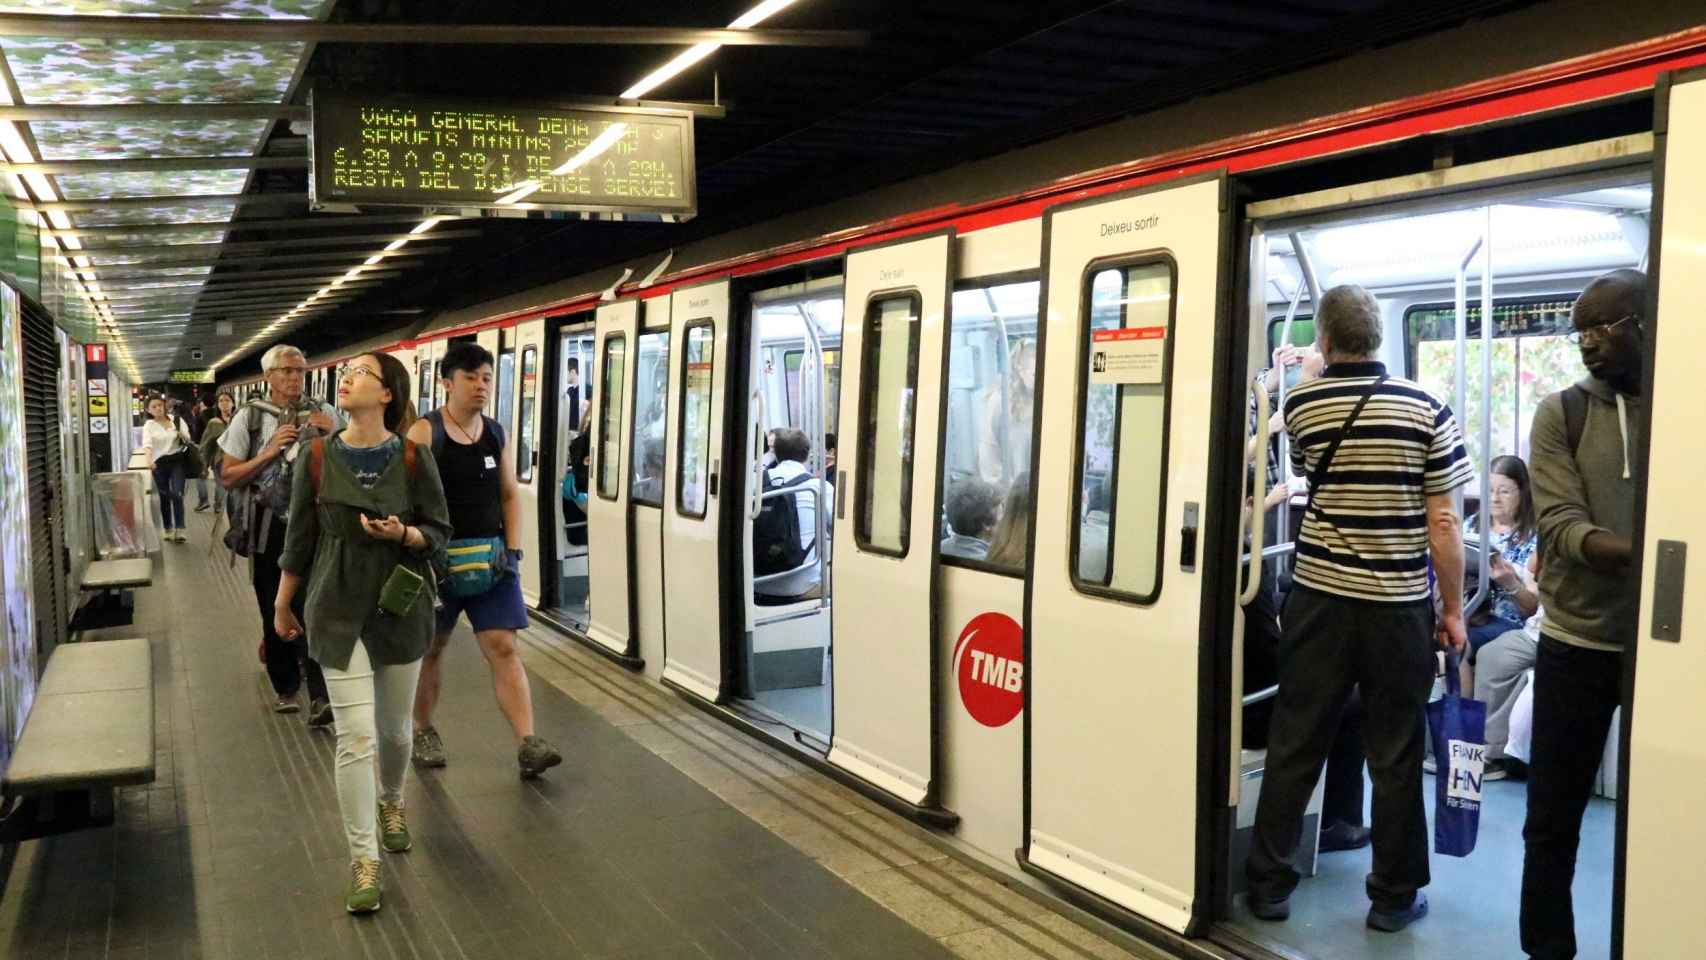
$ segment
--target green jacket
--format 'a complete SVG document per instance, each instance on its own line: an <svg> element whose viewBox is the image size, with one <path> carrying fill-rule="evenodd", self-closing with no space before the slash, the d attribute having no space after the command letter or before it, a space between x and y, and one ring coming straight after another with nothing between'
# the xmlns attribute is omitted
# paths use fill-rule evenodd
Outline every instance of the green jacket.
<svg viewBox="0 0 1706 960"><path fill-rule="evenodd" d="M346 670L359 637L374 665L406 664L424 657L433 636L437 573L452 529L440 476L427 446L417 445L413 476L405 466L406 453L395 455L372 489L363 489L345 462L337 444L326 439L320 488L317 496L305 452L295 471L285 546L279 562L282 570L308 577L304 622L311 657L324 667ZM377 609L382 587L400 562L424 577L427 585L405 616L393 616ZM375 540L366 533L359 520L363 511L381 517L393 515L419 530L428 543L424 551L405 550L393 542Z"/></svg>
<svg viewBox="0 0 1706 960"><path fill-rule="evenodd" d="M223 418L215 417L209 421L204 430L202 439L198 447L204 462L216 475L221 459L218 443L227 426L227 422Z"/></svg>

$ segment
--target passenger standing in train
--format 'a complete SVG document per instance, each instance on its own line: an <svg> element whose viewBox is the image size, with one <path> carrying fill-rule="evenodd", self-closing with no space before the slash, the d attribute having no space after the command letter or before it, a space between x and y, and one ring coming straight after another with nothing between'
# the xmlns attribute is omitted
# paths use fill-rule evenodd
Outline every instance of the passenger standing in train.
<svg viewBox="0 0 1706 960"><path fill-rule="evenodd" d="M435 571L442 563L451 523L436 462L398 434L414 419L409 375L404 364L387 354L367 354L353 359L339 375L338 401L350 424L330 438L316 438L304 452L305 468L293 472L291 520L281 558L274 628L284 638L301 639L304 627L294 610L302 584L307 579L305 611L313 657L324 665L337 727L335 783L351 861L345 908L353 914L378 910L381 897L379 846L398 854L412 847L404 809L403 789L411 745L410 715L423 656L431 644ZM379 786L375 791L374 762L377 751Z"/></svg>
<svg viewBox="0 0 1706 960"><path fill-rule="evenodd" d="M806 554L802 566L787 576L761 585L754 591L761 596L781 601L818 598L822 596L822 570L818 561L820 547L826 564L829 559L829 539L826 535L820 543L817 518L820 502L826 518L834 516L834 487L820 478L810 477L805 464L811 452L811 441L803 431L789 426L770 431L776 463L765 471L765 490L773 490L781 487L807 488L814 484L819 494L816 498L798 488L791 494L795 506L801 546ZM755 541L755 553L763 548Z"/></svg>
<svg viewBox="0 0 1706 960"><path fill-rule="evenodd" d="M1354 686L1366 708L1364 735L1373 785L1373 865L1367 881L1369 928L1395 933L1427 914L1428 836L1422 789L1424 710L1434 671L1433 639L1456 651L1466 647L1461 595L1463 562L1461 526L1452 495L1474 475L1451 411L1444 403L1413 382L1390 378L1376 357L1383 337L1380 306L1365 289L1346 284L1322 296L1316 318L1318 343L1327 363L1322 377L1289 395L1284 411L1296 471L1310 477L1311 495L1299 536L1293 587L1285 605L1277 698L1247 871L1250 908L1255 917L1278 921L1289 916L1289 898L1300 879L1294 864L1305 812ZM1429 557L1438 573L1444 611L1436 625L1429 582Z"/></svg>
<svg viewBox="0 0 1706 960"><path fill-rule="evenodd" d="M298 441L306 426L327 434L337 429L336 411L322 403L303 398L307 362L300 349L280 343L263 354L262 366L268 389L265 407L251 401L238 408L219 441L223 462L220 473L222 485L255 505L257 489L300 447ZM299 711L298 693L306 681L310 700L308 723L313 726L327 726L333 719L323 672L301 644L282 639L274 629L274 603L280 578L279 557L284 547L289 510L282 513L252 509L246 512L252 531L251 577L262 625L261 655L276 697L272 709L279 714ZM232 509L232 524L237 525L241 511Z"/></svg>
<svg viewBox="0 0 1706 960"><path fill-rule="evenodd" d="M157 396L147 401L149 420L144 423L143 436L161 507L163 541L186 543L184 531L185 513L183 491L185 479L185 453L192 441L191 431L183 420L169 414L167 398Z"/></svg>
<svg viewBox="0 0 1706 960"><path fill-rule="evenodd" d="M983 479L997 485L1006 484L1015 474L1029 471L1034 403L1034 381L1036 358L1036 341L1030 337L1015 341L1010 347L1006 374L985 399L984 426L980 436L978 455L978 470Z"/></svg>
<svg viewBox="0 0 1706 960"><path fill-rule="evenodd" d="M419 683L413 697L415 762L431 768L447 765L442 739L432 722L440 690L443 652L465 611L491 674L495 697L516 738L518 764L522 778L534 778L563 760L557 748L535 733L529 681L516 646L516 633L529 625L520 587L523 523L514 451L506 444L502 425L482 413L493 387L493 356L475 342L453 344L438 365L447 403L409 427L409 440L431 447L444 482L451 527L452 577L441 594L434 640L422 663ZM495 561L489 571L468 571L480 575L471 585L457 569L479 555Z"/></svg>
<svg viewBox="0 0 1706 960"><path fill-rule="evenodd" d="M836 483L837 444L837 435L833 432L826 432L824 436L823 466L824 478L832 485Z"/></svg>
<svg viewBox="0 0 1706 960"><path fill-rule="evenodd" d="M1533 958L1570 958L1576 955L1571 889L1583 818L1615 712L1622 703L1623 653L1635 640L1640 586L1632 575L1634 500L1638 493L1643 349L1648 300L1646 275L1636 270L1617 270L1591 281L1574 305L1571 320L1588 377L1543 401L1536 411L1531 434L1531 471L1541 542L1540 598L1545 611L1535 663L1532 734L1520 920L1522 948Z"/></svg>

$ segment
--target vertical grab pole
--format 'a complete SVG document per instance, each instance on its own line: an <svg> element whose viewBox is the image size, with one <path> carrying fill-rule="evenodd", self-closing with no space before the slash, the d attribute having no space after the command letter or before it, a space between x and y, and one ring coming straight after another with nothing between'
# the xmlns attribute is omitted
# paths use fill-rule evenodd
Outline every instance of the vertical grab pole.
<svg viewBox="0 0 1706 960"><path fill-rule="evenodd" d="M997 329L999 345L997 352L997 364L1002 416L998 418L1000 424L1001 482L1004 487L1010 484L1015 475L1012 469L1013 455L1011 433L1013 428L1007 413L1011 410L1010 382L1011 374L1010 356L1011 346L1004 318L989 288L985 286L983 293Z"/></svg>
<svg viewBox="0 0 1706 960"><path fill-rule="evenodd" d="M822 494L826 480L820 476L825 428L822 399L824 387L823 380L823 353L821 339L814 319L803 304L798 307L810 342L813 360L813 393L811 425L814 432L813 454L807 468L817 486L817 494L814 498L815 537L814 541L819 581L819 607L827 606L831 595L830 584L825 575L827 521L825 516L826 502ZM804 376L802 374L801 395L805 394Z"/></svg>
<svg viewBox="0 0 1706 960"><path fill-rule="evenodd" d="M1455 332L1454 407L1461 434L1467 437L1469 428L1466 407L1467 347L1467 271L1470 265L1488 246L1489 237L1484 232L1471 245L1460 260L1455 283ZM1486 518L1488 513L1486 472L1484 463L1480 471L1482 475L1482 560L1476 593L1464 602L1465 619L1475 610L1485 589L1486 561ZM1484 346L1490 345L1490 257L1483 256L1482 292L1483 296L1482 331ZM1488 364L1486 386L1490 386L1490 353L1483 358ZM1491 424L1484 415L1483 425Z"/></svg>
<svg viewBox="0 0 1706 960"><path fill-rule="evenodd" d="M1252 381L1251 389L1255 391L1257 418L1254 439L1256 444L1254 452L1255 468L1251 491L1250 545L1245 572L1246 580L1239 593L1239 605L1246 606L1252 602L1261 579L1262 566L1265 562L1263 551L1265 512L1265 478L1267 470L1269 433L1269 407L1266 387L1259 375Z"/></svg>
<svg viewBox="0 0 1706 960"><path fill-rule="evenodd" d="M1494 311L1494 283L1492 253L1493 241L1493 206L1486 207L1482 249L1481 324L1483 403L1481 430L1482 462L1480 466L1480 493L1479 530L1482 552L1476 595L1465 607L1465 618L1473 613L1489 597L1490 563L1490 479L1492 458L1491 429L1493 398L1491 394Z"/></svg>
<svg viewBox="0 0 1706 960"><path fill-rule="evenodd" d="M1290 345L1291 331L1303 292L1308 291L1313 311L1318 307L1320 296L1317 279L1301 233L1293 232L1288 236L1299 267L1300 281L1293 295L1282 330L1281 345ZM1281 502L1278 516L1279 528L1275 542L1287 542L1291 532L1290 515L1290 492ZM1290 433L1281 432L1279 456L1284 475L1288 481L1291 477ZM1280 409L1284 409L1286 397L1286 378L1283 369L1277 372L1277 402ZM1262 480L1265 486L1265 471Z"/></svg>

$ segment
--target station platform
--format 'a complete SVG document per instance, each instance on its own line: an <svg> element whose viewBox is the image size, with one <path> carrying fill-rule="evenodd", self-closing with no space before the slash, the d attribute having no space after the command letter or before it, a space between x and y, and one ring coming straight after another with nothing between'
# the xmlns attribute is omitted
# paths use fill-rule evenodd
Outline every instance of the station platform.
<svg viewBox="0 0 1706 960"><path fill-rule="evenodd" d="M152 586L137 592L136 623L111 634L149 637L154 647L158 777L153 785L120 790L114 826L21 843L0 855L0 956L32 960L178 958L433 958L437 960L588 958L1054 958L1058 960L1162 956L950 855L918 829L818 773L746 739L667 692L550 632L524 635L538 730L562 748L566 762L537 781L518 780L511 735L491 696L489 674L465 625L447 657L437 726L445 738L449 767L411 773L406 789L415 849L385 858L385 903L379 914L354 919L342 910L347 858L333 785L333 736L270 710L271 691L256 657L257 621L244 560L231 569L223 552L209 553L210 517L191 513L190 543L166 546Z"/></svg>

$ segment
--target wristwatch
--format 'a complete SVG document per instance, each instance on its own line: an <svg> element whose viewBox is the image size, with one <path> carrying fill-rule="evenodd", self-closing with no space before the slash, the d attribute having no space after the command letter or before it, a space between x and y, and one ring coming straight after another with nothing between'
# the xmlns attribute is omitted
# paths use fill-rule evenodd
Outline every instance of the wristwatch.
<svg viewBox="0 0 1706 960"><path fill-rule="evenodd" d="M512 564L519 564L523 558L523 550L518 548L510 548L507 551Z"/></svg>

